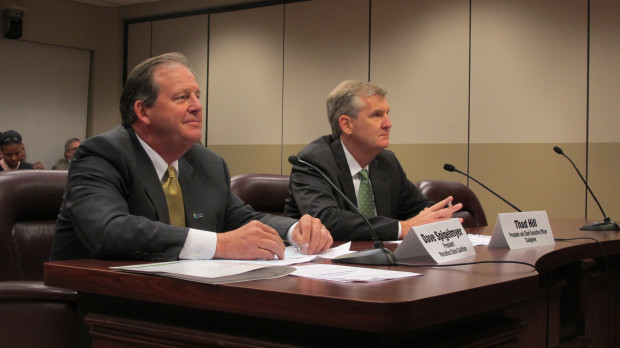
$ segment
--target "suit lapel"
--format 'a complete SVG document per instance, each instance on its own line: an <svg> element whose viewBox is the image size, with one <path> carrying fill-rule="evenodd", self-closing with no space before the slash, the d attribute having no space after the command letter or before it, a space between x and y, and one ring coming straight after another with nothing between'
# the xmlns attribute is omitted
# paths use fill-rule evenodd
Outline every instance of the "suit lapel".
<svg viewBox="0 0 620 348"><path fill-rule="evenodd" d="M197 202L204 201L204 197L200 197L195 194L197 190L202 192L202 190L198 190L201 184L198 180L194 173L195 171L193 166L182 156L179 160L179 181L183 194L184 208L185 206L186 223L188 227L204 229L204 227L206 216L206 211L198 211L201 205ZM203 195L207 195L204 191Z"/></svg>
<svg viewBox="0 0 620 348"><path fill-rule="evenodd" d="M341 188L343 192L351 201L357 205L357 199L354 185L350 170L347 162L342 143L339 139L335 139L331 144L332 152L334 153L335 159L339 167L338 176L339 183Z"/></svg>
<svg viewBox="0 0 620 348"><path fill-rule="evenodd" d="M135 132L132 128L128 128L128 132L130 136L135 151L136 165L142 172L143 183L146 193L156 210L160 222L169 223L169 216L168 209L160 178L158 178L153 164L137 138Z"/></svg>
<svg viewBox="0 0 620 348"><path fill-rule="evenodd" d="M376 158L370 163L370 179L374 196L377 215L384 216L391 216L390 209L389 189L388 176L387 172L380 167L380 161Z"/></svg>

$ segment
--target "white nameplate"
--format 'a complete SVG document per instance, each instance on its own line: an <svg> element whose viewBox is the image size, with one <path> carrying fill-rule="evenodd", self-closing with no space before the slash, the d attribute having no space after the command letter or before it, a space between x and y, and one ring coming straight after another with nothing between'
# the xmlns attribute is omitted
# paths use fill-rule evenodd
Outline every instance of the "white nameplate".
<svg viewBox="0 0 620 348"><path fill-rule="evenodd" d="M437 263L446 262L466 257L475 255L475 250L465 230L457 218L447 220L413 227L408 233L404 239L396 249L394 253L397 258L405 258L423 256L430 256Z"/></svg>
<svg viewBox="0 0 620 348"><path fill-rule="evenodd" d="M541 246L554 245L555 243L546 211L534 211L530 212L506 213L499 213L495 226L493 234L489 243L488 247L507 247L511 249L527 248Z"/></svg>

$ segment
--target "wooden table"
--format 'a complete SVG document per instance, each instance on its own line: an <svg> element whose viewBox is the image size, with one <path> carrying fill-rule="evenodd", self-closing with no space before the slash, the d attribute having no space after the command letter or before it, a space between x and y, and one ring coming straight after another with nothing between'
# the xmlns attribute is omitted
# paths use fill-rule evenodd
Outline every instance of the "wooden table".
<svg viewBox="0 0 620 348"><path fill-rule="evenodd" d="M230 346L443 346L492 346L502 344L519 347L545 347L545 338L551 348L567 342L576 347L590 343L592 347L620 346L620 335L608 332L608 325L617 325L620 302L615 290L619 284L620 234L615 232L591 232L578 230L585 220L551 220L554 238L594 237L603 243L587 240L558 242L553 246L516 250L476 247L476 255L458 262L501 260L534 264L544 275L544 282L532 267L519 264L478 264L442 268L390 266L381 268L422 273L420 277L373 283L340 283L289 276L281 278L220 285L210 285L162 277L113 272L108 267L138 263L134 261L78 260L48 262L45 266L45 284L79 291L79 311L91 329L90 338L84 334L81 341L84 345L112 347L180 343L199 346L226 344ZM469 229L467 233L492 234L493 226ZM609 255L610 279L602 261L605 254ZM353 249L372 247L368 242L354 242Z"/></svg>

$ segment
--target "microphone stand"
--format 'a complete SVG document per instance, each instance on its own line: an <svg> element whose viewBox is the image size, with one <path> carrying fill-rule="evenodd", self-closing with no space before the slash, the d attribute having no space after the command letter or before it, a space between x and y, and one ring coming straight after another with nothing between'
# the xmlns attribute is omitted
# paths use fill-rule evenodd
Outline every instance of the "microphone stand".
<svg viewBox="0 0 620 348"><path fill-rule="evenodd" d="M601 212L604 217L604 221L582 226L579 230L604 231L619 231L620 227L607 216L597 198L592 191L584 178L574 163L563 151L560 147L554 146L553 150L557 153L567 158L577 172L583 182L597 204Z"/></svg>
<svg viewBox="0 0 620 348"><path fill-rule="evenodd" d="M301 163L313 169L321 175L330 185L350 206L358 215L360 215L367 225L372 235L374 248L338 256L332 259L332 262L337 263L363 264L372 265L395 265L397 261L396 256L389 249L385 248L382 241L377 236L368 219L358 210L357 206L350 201L346 196L327 176L324 172L312 164L301 159L296 156L290 156L288 160L292 164Z"/></svg>
<svg viewBox="0 0 620 348"><path fill-rule="evenodd" d="M444 165L444 170L451 172L456 172L461 174L471 179L477 183L488 191L493 194L500 199L510 206L518 212L522 212L521 210L498 194L494 191L489 188L485 185L471 176L455 168L453 165L447 163L445 164Z"/></svg>

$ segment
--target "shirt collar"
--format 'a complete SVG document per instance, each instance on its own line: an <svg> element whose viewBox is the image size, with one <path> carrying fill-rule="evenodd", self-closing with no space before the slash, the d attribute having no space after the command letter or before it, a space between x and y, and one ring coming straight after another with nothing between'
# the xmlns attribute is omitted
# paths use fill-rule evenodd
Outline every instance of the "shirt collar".
<svg viewBox="0 0 620 348"><path fill-rule="evenodd" d="M162 179L167 171L168 163L153 149L136 133L137 138L149 157L155 168L158 178ZM178 175L179 171L178 164L178 160L171 163Z"/></svg>
<svg viewBox="0 0 620 348"><path fill-rule="evenodd" d="M369 173L369 165L368 165L364 168L361 167L351 154L342 141L341 142L350 171L352 177L355 177L362 169L366 169Z"/></svg>

